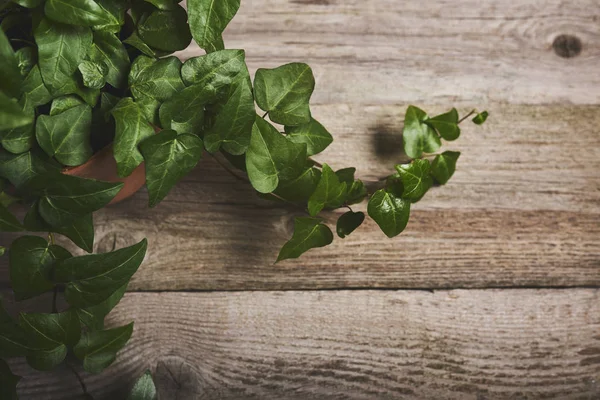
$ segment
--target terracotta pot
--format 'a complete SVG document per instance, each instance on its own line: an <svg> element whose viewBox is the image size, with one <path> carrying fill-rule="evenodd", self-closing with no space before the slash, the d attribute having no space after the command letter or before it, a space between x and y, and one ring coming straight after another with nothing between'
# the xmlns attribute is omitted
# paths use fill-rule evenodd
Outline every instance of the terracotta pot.
<svg viewBox="0 0 600 400"><path fill-rule="evenodd" d="M128 198L137 192L145 183L145 167L143 163L134 170L131 175L125 178L120 178L117 173L117 165L113 155L113 147L110 145L93 155L86 163L76 167L68 167L63 169L62 174L99 180L109 182L123 182L124 186L109 204L115 204Z"/></svg>

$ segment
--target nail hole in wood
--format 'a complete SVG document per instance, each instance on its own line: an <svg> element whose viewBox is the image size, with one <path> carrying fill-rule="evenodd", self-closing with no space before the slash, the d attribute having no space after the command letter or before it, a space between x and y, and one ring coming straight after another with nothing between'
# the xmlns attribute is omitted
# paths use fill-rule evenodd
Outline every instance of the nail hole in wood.
<svg viewBox="0 0 600 400"><path fill-rule="evenodd" d="M556 37L554 41L552 46L556 54L561 57L566 58L571 58L576 56L580 54L582 50L582 44L581 40L577 37L572 35L561 35Z"/></svg>

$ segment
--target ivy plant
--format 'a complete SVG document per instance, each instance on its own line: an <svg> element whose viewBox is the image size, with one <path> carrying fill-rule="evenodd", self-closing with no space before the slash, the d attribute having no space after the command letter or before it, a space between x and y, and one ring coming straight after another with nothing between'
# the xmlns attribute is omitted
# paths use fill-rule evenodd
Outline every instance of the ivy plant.
<svg viewBox="0 0 600 400"><path fill-rule="evenodd" d="M401 164L373 185L357 179L354 167L335 169L333 165L317 162L311 157L324 151L334 140L330 132L311 115L310 101L316 82L310 66L299 62L249 73L243 49L225 49L222 33L237 12L241 0L188 0L186 10L175 0L0 0L0 231L24 233L8 246L0 248L0 255L8 250L9 275L14 298L18 301L49 295L48 313L8 313L0 307L0 399L16 399L19 378L10 371L10 359L22 356L33 369L47 371L65 365L77 375L87 398L91 398L78 371L98 373L112 364L133 333L133 324L106 328L103 319L121 301L128 283L145 258L147 240L108 253L94 254L93 213L109 204L124 186L118 182L105 182L63 174L64 169L85 164L96 152L111 145L119 178L126 178L144 163L150 208L157 205L177 182L195 167L204 154L215 157L233 174L249 183L260 197L283 203L299 211L292 236L282 248L276 261L299 257L306 251L331 244L335 236L328 223L338 214L335 232L342 239L354 233L367 217L350 206L366 201L368 215L390 239L406 228L411 208L436 184L445 185L455 172L460 152L440 150L444 142L456 140L461 134L460 124L471 115L475 124L483 124L489 114L473 111L461 119L456 109L433 117L414 105L407 108L404 121L403 150L413 161ZM134 388L130 399L153 399L156 391L147 375ZM207 54L181 61L170 54L186 48L193 39ZM55 241L55 235L65 236L89 255L75 256Z"/></svg>

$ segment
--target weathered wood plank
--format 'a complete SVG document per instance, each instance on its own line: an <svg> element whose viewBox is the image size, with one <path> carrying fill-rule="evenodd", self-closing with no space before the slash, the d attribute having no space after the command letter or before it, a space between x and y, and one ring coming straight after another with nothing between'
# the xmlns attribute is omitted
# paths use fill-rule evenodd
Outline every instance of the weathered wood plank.
<svg viewBox="0 0 600 400"><path fill-rule="evenodd" d="M412 219L406 232L392 240L387 239L373 222L367 223L345 240L337 239L331 247L311 251L298 260L273 265L279 248L291 234L293 218L299 211L258 199L250 188L231 177L209 157L157 207L149 211L145 192L129 201L96 214L97 250L105 251L128 245L148 236L150 244L147 259L129 287L133 290L207 289L212 290L376 287L399 288L438 288L512 286L575 286L600 284L600 154L600 107L493 106L490 124L480 130L474 127L467 128L458 142L448 147L463 152L456 175L448 185L433 189L424 200L414 206ZM397 150L378 156L373 141L384 141L383 147L399 149L402 106L332 106L316 106L315 113L331 129L337 140L319 159L340 168L356 164L360 176L373 179L388 171L400 156ZM2 282L7 282L7 269L3 268ZM369 130L378 124L386 129ZM4 243L8 243L11 237L3 235ZM328 219L333 225L335 215Z"/></svg>
<svg viewBox="0 0 600 400"><path fill-rule="evenodd" d="M111 326L136 321L132 342L119 354L118 361L100 376L85 376L85 381L96 399L124 398L114 393L132 384L134 378L148 368L157 371L162 399L488 399L595 399L600 397L600 290L569 289L565 290L515 290L385 291L184 293L129 293L109 318ZM67 372L48 375L32 372L20 363L15 371L26 375L19 390L22 400L67 399L79 393L78 383Z"/></svg>
<svg viewBox="0 0 600 400"><path fill-rule="evenodd" d="M226 47L246 49L248 62L252 72L260 67L271 67L291 61L306 61L314 68L317 79L317 90L312 100L318 104L343 103L385 104L403 102L418 102L431 104L505 102L516 104L545 104L550 103L597 104L600 99L600 76L596 70L600 60L600 7L596 0L582 0L575 2L526 0L517 2L510 0L432 0L425 3L393 0L290 0L243 0L241 10L225 32ZM555 38L564 34L576 37L581 43L581 53L575 58L561 58L553 48ZM576 48L565 49L566 42L557 43L557 52L575 54ZM196 46L182 53L183 57L200 54Z"/></svg>

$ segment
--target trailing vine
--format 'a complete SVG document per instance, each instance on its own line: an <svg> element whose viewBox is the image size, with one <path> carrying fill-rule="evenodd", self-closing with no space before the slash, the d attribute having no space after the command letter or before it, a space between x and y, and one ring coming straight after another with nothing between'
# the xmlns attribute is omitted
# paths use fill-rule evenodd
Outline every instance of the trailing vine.
<svg viewBox="0 0 600 400"><path fill-rule="evenodd" d="M332 243L335 234L321 217L324 210L347 209L337 220L335 231L340 239L352 234L366 219L365 213L352 210L352 205L368 200L367 213L390 239L405 230L412 206L436 183L444 185L453 176L460 152L440 151L443 141L455 141L461 133L460 124L471 116L475 125L484 123L488 113L472 111L461 119L456 109L433 117L415 106L409 106L404 119L403 150L413 161L397 165L390 175L370 185L356 178L354 167L335 170L327 163L321 164L310 158L328 148L334 139L324 126L312 117L309 103L316 83L310 66L296 62L271 69L258 69L252 81L243 50L226 49L221 35L239 8L240 0L188 0L187 11L175 0L0 0L0 206L0 231L30 233L13 240L8 252L11 289L17 301L49 295L48 313L21 313L16 317L0 307L0 399L16 399L19 378L12 373L6 360L22 356L33 369L48 371L63 365L72 371L87 398L91 398L79 369L96 374L111 365L132 335L133 324L105 329L104 318L119 302L146 254L147 240L106 253L94 254L93 213L109 204L124 186L117 179L107 182L65 174L65 169L87 163L91 157L109 146L116 161L118 178L124 179L144 167L150 208L159 204L178 181L196 166L206 152L238 178L250 184L261 197L289 205L303 214L295 219L293 236L283 245L276 261L295 258L312 249ZM135 386L130 399L151 399L156 395L151 379L146 373ZM169 54L186 48L193 39L207 54L182 62ZM55 242L55 234L63 235L89 254L77 257ZM17 218L9 208L28 209L23 218Z"/></svg>

